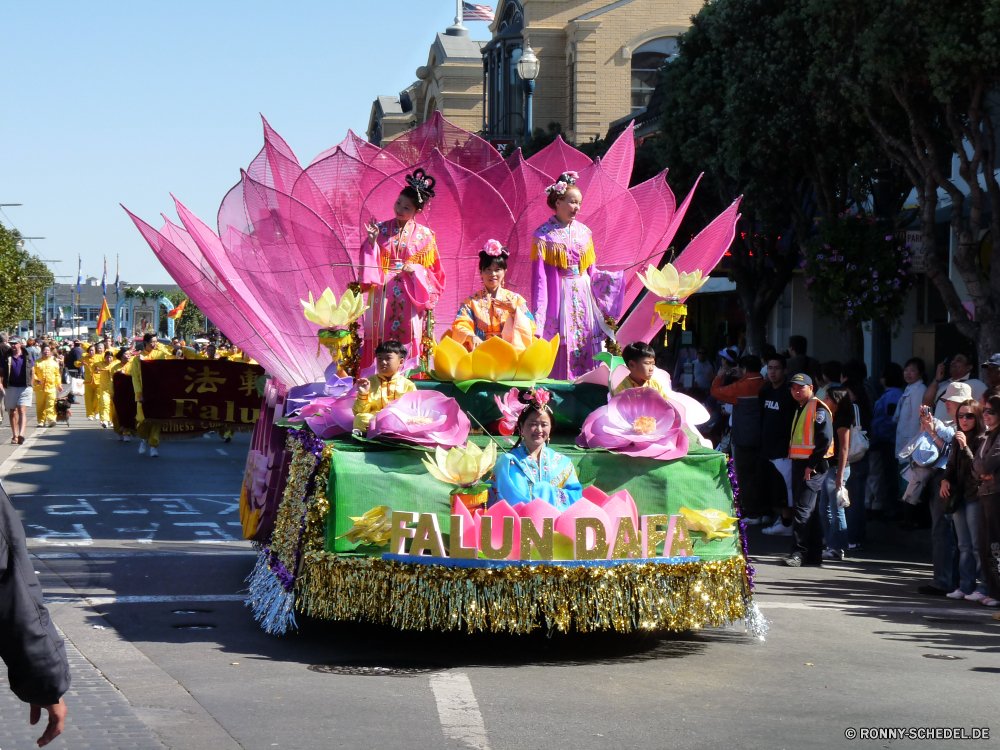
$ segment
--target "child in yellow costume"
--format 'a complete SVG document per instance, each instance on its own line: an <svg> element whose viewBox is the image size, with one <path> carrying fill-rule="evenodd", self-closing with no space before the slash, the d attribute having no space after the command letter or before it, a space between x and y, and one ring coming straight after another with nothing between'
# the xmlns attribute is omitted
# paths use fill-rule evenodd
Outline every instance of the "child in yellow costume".
<svg viewBox="0 0 1000 750"><path fill-rule="evenodd" d="M354 418L353 429L365 433L375 414L386 406L406 393L417 390L415 384L405 377L401 369L407 353L406 349L398 340L388 340L380 343L375 351L377 374L366 379L359 380L356 399L353 408Z"/></svg>
<svg viewBox="0 0 1000 750"><path fill-rule="evenodd" d="M660 383L654 379L655 363L655 353L651 346L644 342L640 341L631 343L624 348L622 355L629 372L628 376L614 389L614 396L630 388L651 387L666 399L670 399Z"/></svg>
<svg viewBox="0 0 1000 750"><path fill-rule="evenodd" d="M99 418L103 428L112 427L112 410L113 406L112 399L113 392L112 379L116 364L115 355L110 349L103 353L103 364L99 370L98 398Z"/></svg>
<svg viewBox="0 0 1000 750"><path fill-rule="evenodd" d="M120 423L117 411L114 404L114 375L119 372L131 377L132 359L133 352L127 345L123 345L118 351L116 357L116 361L109 370L110 374L111 416L114 431L119 435L119 441L130 442L132 433L131 429L123 428Z"/></svg>
<svg viewBox="0 0 1000 750"><path fill-rule="evenodd" d="M143 401L142 381L140 360L145 361L171 358L169 350L159 344L154 333L146 333L143 338L143 349L131 363L131 371L137 406L136 422L140 441L139 454L145 453L148 446L150 457L157 457L161 430L159 425L152 425L145 422L142 405Z"/></svg>
<svg viewBox="0 0 1000 750"><path fill-rule="evenodd" d="M55 406L60 387L60 372L58 362L53 358L51 348L46 345L41 350L42 358L36 362L33 371L33 382L36 404L36 412L39 426L51 427L55 425L56 419Z"/></svg>

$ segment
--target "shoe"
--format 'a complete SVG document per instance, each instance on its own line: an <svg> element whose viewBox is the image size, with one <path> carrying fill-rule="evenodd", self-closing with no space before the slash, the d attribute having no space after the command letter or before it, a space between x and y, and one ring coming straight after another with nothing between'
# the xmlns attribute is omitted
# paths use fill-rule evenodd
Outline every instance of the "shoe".
<svg viewBox="0 0 1000 750"><path fill-rule="evenodd" d="M147 448L147 441L143 439L140 443L139 450L139 454L141 455L145 453Z"/></svg>
<svg viewBox="0 0 1000 750"><path fill-rule="evenodd" d="M954 591L947 594L947 598L956 600L959 599L967 599L972 595L967 595L959 588Z"/></svg>
<svg viewBox="0 0 1000 750"><path fill-rule="evenodd" d="M802 557L797 554L792 554L782 560L785 566L792 567L802 567Z"/></svg>
<svg viewBox="0 0 1000 750"><path fill-rule="evenodd" d="M90 415L86 418L90 421L92 421L94 420L94 416L92 415Z"/></svg>
<svg viewBox="0 0 1000 750"><path fill-rule="evenodd" d="M38 428L44 427L45 422L38 422L37 425Z"/></svg>
<svg viewBox="0 0 1000 750"><path fill-rule="evenodd" d="M755 518L749 517L742 519L747 526L752 526L761 525L762 521L760 517Z"/></svg>
<svg viewBox="0 0 1000 750"><path fill-rule="evenodd" d="M776 517L766 514L761 517L761 522L763 526L767 527L772 525Z"/></svg>
<svg viewBox="0 0 1000 750"><path fill-rule="evenodd" d="M150 457L158 457L158 451L156 447L150 447L149 452Z"/></svg>
<svg viewBox="0 0 1000 750"><path fill-rule="evenodd" d="M849 551L863 551L864 547L861 543L849 543L848 548Z"/></svg>
<svg viewBox="0 0 1000 750"><path fill-rule="evenodd" d="M973 593L965 596L964 598L969 601L976 602L981 602L988 597L983 593L978 591L974 591Z"/></svg>
<svg viewBox="0 0 1000 750"><path fill-rule="evenodd" d="M999 600L986 596L980 603L985 606L993 608L1000 606L1000 600Z"/></svg>
<svg viewBox="0 0 1000 750"><path fill-rule="evenodd" d="M47 423L46 426L48 428L54 427L56 424L56 422L55 421L51 421Z"/></svg>
<svg viewBox="0 0 1000 750"><path fill-rule="evenodd" d="M228 436L224 438L224 442L226 443L230 443L232 439L231 436Z"/></svg>
<svg viewBox="0 0 1000 750"><path fill-rule="evenodd" d="M118 434L118 441L124 441L124 437L126 436L120 434L119 436Z"/></svg>
<svg viewBox="0 0 1000 750"><path fill-rule="evenodd" d="M123 441L125 442L129 442L132 440L131 439L130 435L126 433L126 434L123 435Z"/></svg>
<svg viewBox="0 0 1000 750"><path fill-rule="evenodd" d="M19 445L20 445L24 444L25 440L25 438L23 435L19 436L18 435L17 441Z"/></svg>
<svg viewBox="0 0 1000 750"><path fill-rule="evenodd" d="M101 424L102 428L106 428L108 427L108 423L104 421L101 421Z"/></svg>
<svg viewBox="0 0 1000 750"><path fill-rule="evenodd" d="M822 552L822 560L832 560L843 561L845 558L844 550L828 548Z"/></svg>
<svg viewBox="0 0 1000 750"><path fill-rule="evenodd" d="M924 585L917 588L917 592L923 595L932 596L947 596L948 592L933 585Z"/></svg>
<svg viewBox="0 0 1000 750"><path fill-rule="evenodd" d="M762 533L770 535L783 536L792 536L792 524L785 526L780 518L771 526L763 529Z"/></svg>

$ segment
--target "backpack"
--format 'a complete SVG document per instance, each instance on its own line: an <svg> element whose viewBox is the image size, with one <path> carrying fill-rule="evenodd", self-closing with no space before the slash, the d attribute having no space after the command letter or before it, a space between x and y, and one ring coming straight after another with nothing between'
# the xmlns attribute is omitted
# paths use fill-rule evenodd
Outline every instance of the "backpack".
<svg viewBox="0 0 1000 750"><path fill-rule="evenodd" d="M864 458L870 446L866 431L861 428L860 421L860 414L857 404L853 405L855 416L854 424L851 428L848 462L853 463Z"/></svg>

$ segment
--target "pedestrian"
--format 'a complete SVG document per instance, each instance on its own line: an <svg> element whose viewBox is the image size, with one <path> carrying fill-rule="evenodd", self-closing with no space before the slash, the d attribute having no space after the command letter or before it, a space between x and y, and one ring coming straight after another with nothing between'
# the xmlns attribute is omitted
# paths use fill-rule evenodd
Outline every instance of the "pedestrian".
<svg viewBox="0 0 1000 750"><path fill-rule="evenodd" d="M113 403L112 405L113 389L111 382L114 371L113 366L116 361L114 352L108 350L103 353L104 362L99 370L98 401L99 417L102 428L109 428L113 426L112 413Z"/></svg>
<svg viewBox="0 0 1000 750"><path fill-rule="evenodd" d="M917 356L906 361L903 370L903 377L906 384L899 402L896 414L896 436L895 445L897 457L917 436L920 432L920 407L927 387L924 383L925 367L924 361Z"/></svg>
<svg viewBox="0 0 1000 750"><path fill-rule="evenodd" d="M851 472L849 460L851 429L855 423L855 412L848 389L839 385L829 388L824 402L832 414L833 457L822 481L819 500L819 511L824 533L826 547L822 554L822 559L844 560L848 543L846 514L839 497Z"/></svg>
<svg viewBox="0 0 1000 750"><path fill-rule="evenodd" d="M762 504L758 488L759 453L761 438L761 414L759 393L765 381L759 372L761 363L758 355L743 355L736 367L724 366L711 384L711 395L719 401L732 406L731 444L740 493L742 516L748 525L759 525L770 504ZM736 382L728 385L723 384L727 376L736 376Z"/></svg>
<svg viewBox="0 0 1000 750"><path fill-rule="evenodd" d="M789 442L789 457L792 461L793 494L795 503L792 533L792 551L783 563L790 567L822 564L823 532L820 516L817 510L817 499L834 450L832 415L827 405L815 398L812 379L803 372L790 378L791 394L797 405Z"/></svg>
<svg viewBox="0 0 1000 750"><path fill-rule="evenodd" d="M796 335L789 338L787 363L788 363L787 371L789 379L797 374L802 373L809 375L811 379L818 377L820 370L819 362L813 358L807 355L808 342L805 336Z"/></svg>
<svg viewBox="0 0 1000 750"><path fill-rule="evenodd" d="M38 421L38 427L53 427L56 422L56 414L55 407L60 387L58 366L52 355L51 348L46 345L42 350L42 358L35 363L33 370L33 385L35 390L36 406L36 413Z"/></svg>
<svg viewBox="0 0 1000 750"><path fill-rule="evenodd" d="M979 489L981 483L974 471L974 459L985 436L986 429L980 404L973 399L960 403L956 413L956 431L951 446L951 453L940 484L939 494L945 501L945 512L951 514L957 538L959 559L959 587L946 595L952 599L966 599L972 601L982 601L987 595L978 549Z"/></svg>
<svg viewBox="0 0 1000 750"><path fill-rule="evenodd" d="M856 499L846 510L848 529L849 550L862 550L866 535L867 513L865 499L870 468L867 451L852 457L851 472L847 486L849 496ZM849 392L853 404L857 407L858 425L867 435L871 435L873 412L872 400L866 383L867 375L867 367L859 360L849 360L842 367L843 385Z"/></svg>
<svg viewBox="0 0 1000 750"><path fill-rule="evenodd" d="M698 348L697 358L693 364L693 377L695 387L699 388L707 392L710 390L712 381L715 376L715 370L712 363L708 358L708 350L703 346Z"/></svg>
<svg viewBox="0 0 1000 750"><path fill-rule="evenodd" d="M985 384L989 388L995 389L1000 388L1000 353L995 353L985 362L981 363L981 370Z"/></svg>
<svg viewBox="0 0 1000 750"><path fill-rule="evenodd" d="M31 386L34 358L24 348L20 338L14 337L10 342L10 351L7 357L0 361L0 388L3 392L4 404L10 418L12 433L12 444L23 444L25 440L24 434L27 423L27 411L31 404L33 392Z"/></svg>
<svg viewBox="0 0 1000 750"><path fill-rule="evenodd" d="M786 357L776 352L767 363L767 382L763 384L758 396L761 416L761 441L760 458L762 462L759 490L764 496L763 501L776 511L773 525L765 527L762 531L766 535L791 536L794 504L792 473L792 462L789 456L789 444L792 425L797 407L786 378Z"/></svg>
<svg viewBox="0 0 1000 750"><path fill-rule="evenodd" d="M842 376L841 373L841 363L836 360L831 360L821 364L819 382L820 386L816 393L816 397L825 401L825 397L828 389L833 386L837 386L841 385Z"/></svg>
<svg viewBox="0 0 1000 750"><path fill-rule="evenodd" d="M931 408L934 417L943 421L947 418L946 407L942 402L944 394L950 384L954 382L966 383L970 386L972 393L972 398L979 400L987 387L985 383L971 376L975 359L972 355L965 352L959 352L952 357L950 361L946 360L938 365L934 379L928 386L923 398L923 404ZM946 378L946 371L950 377Z"/></svg>
<svg viewBox="0 0 1000 750"><path fill-rule="evenodd" d="M2 368L6 359L10 355L11 347L8 342L8 335L5 331L0 331L0 368ZM3 413L4 409L0 407L0 426L3 422ZM3 388L0 388L0 397L2 397L3 392Z"/></svg>
<svg viewBox="0 0 1000 750"><path fill-rule="evenodd" d="M37 741L39 747L45 746L63 732L67 709L62 697L70 687L70 671L64 645L43 603L42 591L27 551L23 526L4 489L0 483L0 634L0 656L7 667L9 687L19 700L30 705L29 721L33 725L37 723L44 709L49 717L43 734Z"/></svg>
<svg viewBox="0 0 1000 750"><path fill-rule="evenodd" d="M1000 606L1000 439L1000 396L992 396L983 410L983 417L987 432L973 463L974 470L982 482L979 489L980 511L978 521L979 553L988 595L981 602L984 606L995 607Z"/></svg>
<svg viewBox="0 0 1000 750"><path fill-rule="evenodd" d="M958 560L953 519L947 511L948 501L940 495L940 484L943 477L949 450L956 428L955 418L959 405L972 398L972 388L965 382L951 382L940 400L945 406L944 421L932 415L930 407L924 403L921 413L921 430L936 447L941 457L935 466L940 465L929 481L929 499L931 519L931 537L933 570L934 578L932 583L918 587L918 593L930 596L944 596L958 588Z"/></svg>
<svg viewBox="0 0 1000 750"><path fill-rule="evenodd" d="M896 414L904 389L907 385L903 375L903 369L896 363L890 362L885 368L881 377L881 383L885 391L875 404L872 421L872 431L869 437L871 448L869 452L869 474L865 499L866 509L880 516L884 511L893 509L897 498L899 486L896 453Z"/></svg>

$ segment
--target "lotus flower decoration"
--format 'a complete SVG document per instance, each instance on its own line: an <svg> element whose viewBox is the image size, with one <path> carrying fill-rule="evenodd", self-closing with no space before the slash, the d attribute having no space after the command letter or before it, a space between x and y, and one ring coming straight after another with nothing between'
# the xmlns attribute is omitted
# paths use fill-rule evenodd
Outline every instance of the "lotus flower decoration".
<svg viewBox="0 0 1000 750"><path fill-rule="evenodd" d="M687 310L684 300L703 286L708 280L707 276L703 278L701 270L697 269L693 273L679 272L669 263L661 270L650 264L644 278L640 272L637 276L645 287L653 294L662 298L655 306L655 311L664 323L668 332L678 321L684 330Z"/></svg>
<svg viewBox="0 0 1000 750"><path fill-rule="evenodd" d="M495 402L502 415L498 428L501 435L508 436L513 435L520 414L528 405L520 401L518 388L511 388L502 399L498 396L494 396Z"/></svg>
<svg viewBox="0 0 1000 750"><path fill-rule="evenodd" d="M320 397L301 409L297 417L289 421L298 422L304 421L311 431L322 439L328 439L346 433L351 432L354 420L353 407L356 396L356 390L352 389L343 395L334 397Z"/></svg>
<svg viewBox="0 0 1000 750"><path fill-rule="evenodd" d="M730 538L735 535L735 525L738 519L722 511L713 509L705 509L701 511L695 511L685 507L681 507L678 512L685 518L689 531L706 543L715 539Z"/></svg>
<svg viewBox="0 0 1000 750"><path fill-rule="evenodd" d="M443 338L435 350L433 361L435 378L442 381L463 381L480 380L496 382L514 381L521 382L532 382L547 377L551 372L559 346L559 335L550 340L535 339L528 348L519 353L511 344L499 337L493 337L469 352L462 346L449 337Z"/></svg>
<svg viewBox="0 0 1000 750"><path fill-rule="evenodd" d="M356 280L363 224L370 216L388 217L408 174L420 167L437 178L436 195L420 219L436 233L448 282L436 306L435 339L441 340L463 298L480 287L477 255L488 239L496 239L511 251L506 285L530 300L530 236L551 214L544 191L562 172L575 171L584 200L579 219L591 228L601 271L624 272L625 310L643 289L633 269L640 263L660 258L669 247L690 202L691 194L678 206L663 173L643 184L629 187L635 153L633 130L628 127L601 160L592 160L560 139L526 160L519 150L507 161L486 141L445 121L437 111L427 122L379 149L352 134L303 168L289 145L264 121L264 146L221 202L216 229L210 228L175 199L180 225L167 220L160 230L129 214L146 241L180 287L240 349L257 361L285 388L322 381L323 364L315 357L316 326L335 330L360 313L358 297L346 294ZM534 342L520 358L512 357L499 340L473 359L443 343L445 354L433 364L442 379L535 380L549 374L554 342ZM696 238L675 263L678 270L707 272L718 262L732 238L737 215L730 210ZM620 324L623 341L646 337L652 311L641 302ZM316 289L330 289L317 300L309 295Z"/></svg>
<svg viewBox="0 0 1000 750"><path fill-rule="evenodd" d="M424 464L430 474L436 479L451 486L451 494L460 499L468 506L474 507L485 503L489 485L481 481L492 471L497 458L496 445L491 441L483 450L469 440L464 447L456 447L446 451L439 447L435 449L434 460L423 459Z"/></svg>
<svg viewBox="0 0 1000 750"><path fill-rule="evenodd" d="M611 398L606 406L601 407L590 414L584 422L576 444L586 448L603 448L630 456L667 460L685 456L689 446L687 434L683 431L684 413L679 404L665 400L657 391L649 387L628 389Z"/></svg>
<svg viewBox="0 0 1000 750"><path fill-rule="evenodd" d="M400 441L424 447L454 448L465 444L471 427L470 421L454 399L437 392L416 390L405 394L379 411L369 425L367 437L373 440Z"/></svg>

